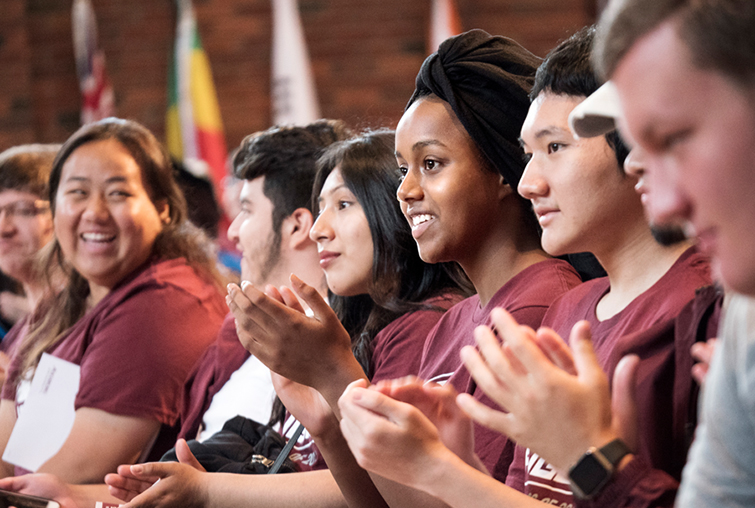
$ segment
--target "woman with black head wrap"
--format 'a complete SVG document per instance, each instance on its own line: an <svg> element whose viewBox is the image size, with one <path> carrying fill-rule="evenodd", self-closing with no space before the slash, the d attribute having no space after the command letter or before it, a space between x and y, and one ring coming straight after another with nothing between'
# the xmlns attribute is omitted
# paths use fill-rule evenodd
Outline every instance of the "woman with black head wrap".
<svg viewBox="0 0 755 508"><path fill-rule="evenodd" d="M388 479L410 485L422 472L428 450L447 450L439 443L437 430L416 407L398 400L406 400L405 393L452 397L454 390L470 393L483 402L494 406L474 384L459 357L461 347L474 344L473 330L479 325L490 324L489 312L499 306L516 316L518 322L536 329L551 302L581 281L569 263L550 258L541 250L536 223L529 204L515 192L525 166L518 137L529 107L528 95L540 60L509 38L492 36L479 29L446 40L436 53L426 59L416 79L416 89L396 130L396 154L403 180L397 194L423 260L430 262L458 261L478 292L450 309L427 338L419 374L422 379L449 383L452 387L429 389L416 380L400 383L380 391L353 386L341 396L342 430L360 465ZM485 468L498 480L504 482L513 453L513 444L503 435L477 426L474 432L474 452L455 449L468 462ZM374 482L392 507L429 502L412 497L405 488L383 480Z"/></svg>

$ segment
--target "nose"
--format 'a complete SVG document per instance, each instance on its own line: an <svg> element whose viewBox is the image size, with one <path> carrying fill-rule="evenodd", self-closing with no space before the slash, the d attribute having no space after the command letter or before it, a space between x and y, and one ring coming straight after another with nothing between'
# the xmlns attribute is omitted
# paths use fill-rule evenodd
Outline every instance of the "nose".
<svg viewBox="0 0 755 508"><path fill-rule="evenodd" d="M417 170L409 168L407 171L402 181L397 190L397 197L400 202L409 203L423 199L423 192L420 183Z"/></svg>
<svg viewBox="0 0 755 508"><path fill-rule="evenodd" d="M227 236L229 240L235 244L239 242L239 236L240 224L242 221L241 216L243 212L239 212L233 220L230 225L227 231Z"/></svg>
<svg viewBox="0 0 755 508"><path fill-rule="evenodd" d="M537 155L533 155L528 163L517 187L517 192L526 199L533 199L547 195L548 191L548 186L547 181L543 178L540 166L537 160Z"/></svg>
<svg viewBox="0 0 755 508"><path fill-rule="evenodd" d="M331 222L331 212L329 208L326 208L321 211L310 230L309 236L311 240L318 243L331 240L334 238L334 231Z"/></svg>
<svg viewBox="0 0 755 508"><path fill-rule="evenodd" d="M92 193L87 201L82 217L88 220L99 222L107 220L110 216L110 212L105 197L97 193Z"/></svg>
<svg viewBox="0 0 755 508"><path fill-rule="evenodd" d="M13 234L16 230L16 224L10 213L5 209L0 209L0 232L3 236L7 236Z"/></svg>
<svg viewBox="0 0 755 508"><path fill-rule="evenodd" d="M627 175L640 179L644 176L646 163L645 160L646 155L643 149L638 146L633 148L627 156L624 162L624 170Z"/></svg>
<svg viewBox="0 0 755 508"><path fill-rule="evenodd" d="M661 157L655 157L644 160L644 176L645 184L648 190L646 201L647 212L651 221L659 225L676 224L691 219L693 211L691 201L684 190L679 178L679 173L676 164Z"/></svg>

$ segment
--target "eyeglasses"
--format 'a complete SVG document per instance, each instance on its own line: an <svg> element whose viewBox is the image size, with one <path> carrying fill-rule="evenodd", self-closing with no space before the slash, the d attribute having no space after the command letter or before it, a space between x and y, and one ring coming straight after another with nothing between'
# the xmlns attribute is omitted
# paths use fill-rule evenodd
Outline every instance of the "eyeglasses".
<svg viewBox="0 0 755 508"><path fill-rule="evenodd" d="M26 218L31 218L50 210L50 205L48 201L42 200L38 200L34 201L16 201L0 207L0 216L4 213L9 217Z"/></svg>

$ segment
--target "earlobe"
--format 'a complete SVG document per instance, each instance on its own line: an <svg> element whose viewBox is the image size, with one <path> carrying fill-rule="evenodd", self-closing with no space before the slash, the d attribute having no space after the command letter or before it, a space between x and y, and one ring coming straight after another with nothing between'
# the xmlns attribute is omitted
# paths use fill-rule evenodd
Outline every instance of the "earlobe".
<svg viewBox="0 0 755 508"><path fill-rule="evenodd" d="M501 174L499 177L499 199L503 199L508 196L514 192L513 188L508 183L504 177Z"/></svg>
<svg viewBox="0 0 755 508"><path fill-rule="evenodd" d="M161 221L165 226L171 223L170 211L170 207L167 202L168 201L163 200L156 204L156 206Z"/></svg>

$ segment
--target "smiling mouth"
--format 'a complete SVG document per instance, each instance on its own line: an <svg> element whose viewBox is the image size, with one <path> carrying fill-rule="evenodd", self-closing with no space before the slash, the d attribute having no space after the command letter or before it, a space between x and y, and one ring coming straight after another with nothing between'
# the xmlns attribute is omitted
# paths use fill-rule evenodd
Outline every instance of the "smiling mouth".
<svg viewBox="0 0 755 508"><path fill-rule="evenodd" d="M411 217L411 226L413 230L418 228L422 225L428 222L434 218L434 216L430 214L419 214Z"/></svg>
<svg viewBox="0 0 755 508"><path fill-rule="evenodd" d="M114 241L117 236L103 233L84 233L79 236L84 241L90 243L108 243Z"/></svg>

